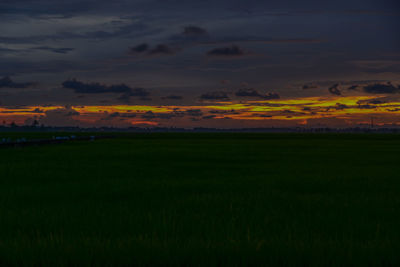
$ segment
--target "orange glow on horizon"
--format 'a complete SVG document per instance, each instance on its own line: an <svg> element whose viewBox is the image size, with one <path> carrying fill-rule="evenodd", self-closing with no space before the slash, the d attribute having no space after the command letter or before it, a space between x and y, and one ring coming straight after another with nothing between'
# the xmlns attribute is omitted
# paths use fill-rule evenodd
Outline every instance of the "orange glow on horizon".
<svg viewBox="0 0 400 267"><path fill-rule="evenodd" d="M180 106L174 105L155 106L149 105L139 105L79 106L66 107L60 106L40 106L0 107L0 119L9 121L11 120L20 122L30 118L44 118L51 112L61 112L67 110L76 111L76 114L69 114L68 116L79 122L95 124L101 119L114 114L121 117L132 125L138 125L142 124L154 126L159 125L158 120L173 118L178 120L184 117L195 117L199 119L203 116L210 115L212 119L224 119L257 121L266 120L277 120L296 121L300 125L306 125L308 119L323 119L332 118L362 122L367 121L370 116L383 116L399 120L400 100L374 102L373 100L386 97L382 95L372 96L320 97L311 97L291 99L279 99L256 101L244 101L238 102L230 101L210 103L203 105ZM197 111L201 115L191 115Z"/></svg>

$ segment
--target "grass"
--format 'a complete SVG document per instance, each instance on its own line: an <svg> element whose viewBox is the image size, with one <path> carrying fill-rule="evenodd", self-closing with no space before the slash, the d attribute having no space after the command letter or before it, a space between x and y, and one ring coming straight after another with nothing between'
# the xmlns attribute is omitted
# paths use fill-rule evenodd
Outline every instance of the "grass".
<svg viewBox="0 0 400 267"><path fill-rule="evenodd" d="M400 188L399 173L400 135L315 134L120 134L119 138L89 142L70 142L58 145L0 149L0 265L43 266L100 265L104 266L149 265L212 265L329 266L395 266L400 264Z"/></svg>

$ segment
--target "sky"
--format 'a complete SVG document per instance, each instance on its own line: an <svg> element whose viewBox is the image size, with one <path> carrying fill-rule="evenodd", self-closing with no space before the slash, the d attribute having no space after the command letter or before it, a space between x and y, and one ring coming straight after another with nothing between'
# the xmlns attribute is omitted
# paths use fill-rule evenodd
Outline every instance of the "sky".
<svg viewBox="0 0 400 267"><path fill-rule="evenodd" d="M400 126L400 2L393 0L339 0L333 1L269 0L115 0L111 1L101 0L1 0L0 5L0 122L5 125L15 122L20 125L32 125L35 121L47 126L116 127L185 127L237 128L290 127L351 127L368 126L371 120L383 127Z"/></svg>

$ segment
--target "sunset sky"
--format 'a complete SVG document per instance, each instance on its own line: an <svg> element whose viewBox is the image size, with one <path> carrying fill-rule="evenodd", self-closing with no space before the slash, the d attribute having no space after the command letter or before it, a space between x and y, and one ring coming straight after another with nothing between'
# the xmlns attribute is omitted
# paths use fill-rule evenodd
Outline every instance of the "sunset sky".
<svg viewBox="0 0 400 267"><path fill-rule="evenodd" d="M393 0L339 0L335 1L265 0L205 0L199 1L177 0L73 0L65 1L43 0L1 0L0 8L0 119L3 124L15 123L29 125L35 120L47 126L116 127L205 127L228 128L269 127L349 127L368 125L372 117L378 126L400 126L400 2Z"/></svg>

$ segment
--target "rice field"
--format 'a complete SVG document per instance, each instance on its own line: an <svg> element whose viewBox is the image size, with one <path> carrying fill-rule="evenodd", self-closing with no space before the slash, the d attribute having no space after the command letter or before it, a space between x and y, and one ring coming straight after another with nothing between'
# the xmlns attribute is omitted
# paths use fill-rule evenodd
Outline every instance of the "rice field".
<svg viewBox="0 0 400 267"><path fill-rule="evenodd" d="M0 148L0 266L150 266L154 265L183 266L224 266L247 265L282 266L400 266L400 260L400 134L234 134L167 133L163 134L116 134L117 138L91 141L80 141L38 146ZM1 139L10 134L0 134Z"/></svg>

